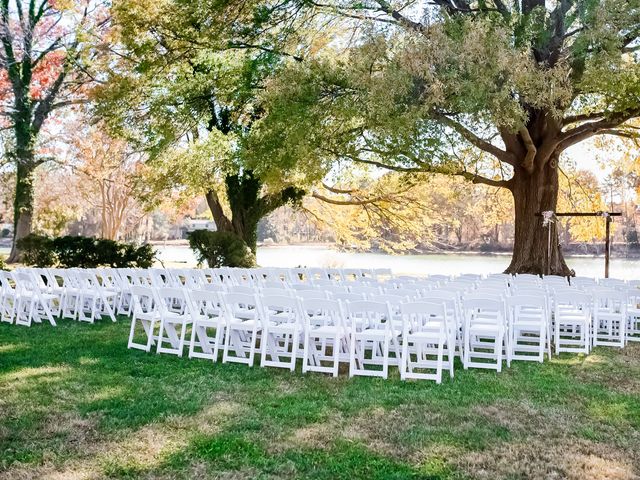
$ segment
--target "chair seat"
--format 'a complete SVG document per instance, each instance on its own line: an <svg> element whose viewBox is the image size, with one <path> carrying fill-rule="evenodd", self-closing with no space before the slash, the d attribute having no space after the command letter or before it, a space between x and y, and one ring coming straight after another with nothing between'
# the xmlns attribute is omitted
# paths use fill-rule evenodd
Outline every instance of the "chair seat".
<svg viewBox="0 0 640 480"><path fill-rule="evenodd" d="M236 329L253 330L256 325L259 330L262 326L262 322L257 321L254 319L243 320L234 318L233 320L229 321L229 327Z"/></svg>
<svg viewBox="0 0 640 480"><path fill-rule="evenodd" d="M169 314L162 317L161 317L164 322L177 323L181 324L185 323L188 324L192 323L192 320L190 316L186 315Z"/></svg>
<svg viewBox="0 0 640 480"><path fill-rule="evenodd" d="M320 335L333 336L337 334L343 333L343 329L339 327L330 325L328 326L313 327L308 330L311 335Z"/></svg>
<svg viewBox="0 0 640 480"><path fill-rule="evenodd" d="M421 332L409 333L405 338L408 340L421 339L439 339L441 334L440 332L436 331L419 331Z"/></svg>
<svg viewBox="0 0 640 480"><path fill-rule="evenodd" d="M469 333L495 333L499 334L504 332L504 327L499 325L485 324L474 324L469 327Z"/></svg>
<svg viewBox="0 0 640 480"><path fill-rule="evenodd" d="M268 326L269 332L276 333L291 333L301 331L302 328L300 324L292 322L269 322Z"/></svg>

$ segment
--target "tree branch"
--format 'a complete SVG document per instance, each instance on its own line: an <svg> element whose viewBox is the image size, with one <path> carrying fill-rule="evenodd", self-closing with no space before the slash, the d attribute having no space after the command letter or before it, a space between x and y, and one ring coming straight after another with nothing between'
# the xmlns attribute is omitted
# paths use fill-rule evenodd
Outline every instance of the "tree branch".
<svg viewBox="0 0 640 480"><path fill-rule="evenodd" d="M375 0L379 6L380 11L384 12L395 20L400 24L410 29L419 33L425 33L426 28L423 24L414 21L408 18L403 15L397 10L393 9L390 4L385 0Z"/></svg>
<svg viewBox="0 0 640 480"><path fill-rule="evenodd" d="M526 155L524 161L522 162L522 166L527 172L531 173L534 168L534 160L537 153L537 149L535 145L527 128L523 126L519 131L521 137L524 144L526 148Z"/></svg>
<svg viewBox="0 0 640 480"><path fill-rule="evenodd" d="M456 131L464 138L479 149L491 154L499 160L515 167L517 161L515 157L512 153L501 149L481 138L461 124L445 115L436 115L440 120L448 126Z"/></svg>
<svg viewBox="0 0 640 480"><path fill-rule="evenodd" d="M483 184L488 185L494 187L512 189L512 180L498 180L490 179L486 177L473 173L465 171L460 171L453 174L462 177L470 181L475 184Z"/></svg>

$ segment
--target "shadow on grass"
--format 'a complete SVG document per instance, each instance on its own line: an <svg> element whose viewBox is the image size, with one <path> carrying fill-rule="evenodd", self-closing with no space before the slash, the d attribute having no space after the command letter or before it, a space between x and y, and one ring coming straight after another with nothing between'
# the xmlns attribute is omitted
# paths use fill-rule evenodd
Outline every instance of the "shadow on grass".
<svg viewBox="0 0 640 480"><path fill-rule="evenodd" d="M57 329L42 324L29 329L0 324L0 470L39 468L46 464L64 470L66 465L85 467L96 474L114 477L156 477L168 472L168 476L190 478L198 468L211 474L233 471L249 478L267 476L302 478L465 478L458 470L459 459L470 452L480 454L510 442L524 442L542 432L552 438L549 448L562 436L609 444L620 449L640 425L640 401L637 395L618 389L625 367L631 381L639 381L640 349L636 345L623 354L609 349L595 351L597 362L566 355L545 364L517 363L500 373L456 368L456 378L437 385L431 382L401 382L395 372L389 380L365 378L330 378L326 376L196 360L127 350L128 321L115 323L103 321L91 326L63 320ZM128 453L127 445L150 451L136 455ZM636 435L634 447L640 446Z"/></svg>

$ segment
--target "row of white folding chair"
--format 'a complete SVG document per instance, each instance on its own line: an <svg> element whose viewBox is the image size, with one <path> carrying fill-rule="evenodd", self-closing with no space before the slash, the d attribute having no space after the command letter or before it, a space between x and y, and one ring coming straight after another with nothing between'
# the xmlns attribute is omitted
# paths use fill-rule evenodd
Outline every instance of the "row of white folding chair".
<svg viewBox="0 0 640 480"><path fill-rule="evenodd" d="M110 289L108 285L102 285L95 270L83 269L53 269L49 272L53 288L61 290L61 312L62 317L92 322L107 314L112 321L117 321L115 316L118 301L120 294L118 290Z"/></svg>
<svg viewBox="0 0 640 480"><path fill-rule="evenodd" d="M128 347L148 350L157 342L157 352L181 354L184 344L187 325L193 324L189 352L190 357L202 357L216 360L223 341L223 361L253 364L259 337L261 341L261 365L283 367L294 370L299 348L302 342L303 371L321 371L337 375L340 362L349 361L350 375L387 376L389 364L399 364L400 351L398 323L393 321L394 314L389 303L362 300L350 302L322 299L303 299L281 295L253 295L245 293L221 293L195 290L186 295L184 290L162 288L157 290L146 287L134 287L134 313ZM418 335L415 325L404 329L411 333L411 347L407 347L414 357L419 356L419 361L405 361L407 378L422 378L416 369L430 366L426 356L430 350L425 340L441 342L434 354L436 358L431 362L436 373L426 377L440 380L443 366L453 369L452 358L444 362L443 355L451 344L446 336L441 339L438 335ZM135 322L141 322L147 335L145 344L134 343ZM172 312L163 307L179 297L186 307L181 312ZM380 370L370 370L369 365L378 365ZM191 321L185 312L192 308ZM208 332L212 327L216 330L213 337ZM393 356L388 355L390 346L394 349ZM159 333L155 335L155 325L159 325ZM299 317L304 317L304 323L300 324ZM180 325L179 331L172 325ZM430 326L437 322L431 319ZM171 347L163 346L168 341ZM443 326L444 332L451 332Z"/></svg>
<svg viewBox="0 0 640 480"><path fill-rule="evenodd" d="M627 334L626 342L636 342L640 341L640 289L635 286L629 285L626 291L628 300L627 305L627 313L628 319L626 332Z"/></svg>
<svg viewBox="0 0 640 480"><path fill-rule="evenodd" d="M628 314L629 304L629 292L593 285L588 287L556 289L552 297L555 304L554 317L556 352L567 351L589 353L593 346L607 346L624 347L628 340L628 329L633 329L633 318Z"/></svg>
<svg viewBox="0 0 640 480"><path fill-rule="evenodd" d="M58 305L58 297L41 290L38 282L32 273L23 271L19 272L8 272L0 271L0 319L4 322L13 323L17 325L30 326L33 322L40 323L46 319L55 327L54 313Z"/></svg>

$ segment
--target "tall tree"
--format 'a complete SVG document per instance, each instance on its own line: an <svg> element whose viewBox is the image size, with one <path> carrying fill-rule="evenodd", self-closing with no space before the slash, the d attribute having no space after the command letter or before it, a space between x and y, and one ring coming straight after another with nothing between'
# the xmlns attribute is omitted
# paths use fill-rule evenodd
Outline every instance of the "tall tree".
<svg viewBox="0 0 640 480"><path fill-rule="evenodd" d="M0 88L1 114L4 120L4 127L11 130L12 134L7 151L15 167L16 183L14 202L14 240L9 261L18 261L20 256L17 241L30 233L32 228L34 191L33 182L35 169L49 158L39 150L39 141L45 127L54 112L80 101L84 93L83 87L90 78L86 69L87 52L86 47L88 40L95 40L104 20L104 11L98 1L88 0L63 1L43 0L1 0L0 5Z"/></svg>
<svg viewBox="0 0 640 480"><path fill-rule="evenodd" d="M138 190L138 176L144 157L124 141L110 136L98 124L88 128L79 128L79 132L72 141L73 153L77 161L71 165L77 176L77 190L85 204L96 209L100 220L100 238L116 240L138 225L143 216L136 194Z"/></svg>
<svg viewBox="0 0 640 480"><path fill-rule="evenodd" d="M557 241L549 242L538 212L556 210L559 190L559 158L567 149L596 135L635 135L626 122L640 115L640 0L435 0L431 2L390 2L383 0L311 2L303 4L329 17L346 19L345 25L355 27L355 43L344 37L334 43L335 59L324 51L292 67L276 82L272 82L265 103L266 115L260 125L261 134L253 136L266 157L280 156L282 163L297 158L325 161L330 159L349 160L405 172L436 172L458 175L475 182L509 190L515 204L515 239L509 272L570 274ZM494 157L499 163L495 170L482 169L459 158L459 151L469 147Z"/></svg>
<svg viewBox="0 0 640 480"><path fill-rule="evenodd" d="M295 174L289 169L273 171L251 161L251 154L245 148L254 123L263 113L256 99L266 80L290 54L270 48L269 33L262 33L259 45L247 40L258 28L259 18L251 8L237 7L233 16L216 17L217 2L201 2L120 0L114 3L114 18L119 34L116 40L121 51L120 63L112 67L108 82L97 91L98 113L120 134L136 142L149 153L147 176L151 190L176 189L186 193L202 195L206 198L218 230L231 232L241 237L255 252L257 226L260 219L284 204L297 201L304 193ZM244 32L244 41L237 43L234 39L236 29ZM280 28L280 41L286 37Z"/></svg>

